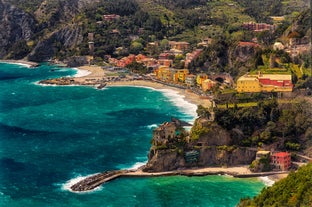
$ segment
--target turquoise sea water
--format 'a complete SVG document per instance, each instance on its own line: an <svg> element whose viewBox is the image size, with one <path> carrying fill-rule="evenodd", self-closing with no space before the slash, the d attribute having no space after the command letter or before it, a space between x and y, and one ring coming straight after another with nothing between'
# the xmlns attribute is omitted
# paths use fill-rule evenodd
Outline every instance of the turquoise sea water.
<svg viewBox="0 0 312 207"><path fill-rule="evenodd" d="M0 63L0 206L12 207L73 206L189 206L235 206L241 197L252 196L258 193L264 187L263 183L255 179L239 179L223 176L189 177L180 176L153 178L124 178L115 180L92 192L80 194L72 193L67 190L70 183L84 176L107 170L129 168L145 163L150 145L152 127L165 121L169 121L171 116L177 117L187 121L192 121L195 116L196 107L185 102L180 96L169 90L159 91L147 88L129 87L114 87L97 90L91 87L73 86L62 87L58 86L42 86L35 84L39 80L54 77L74 75L76 70L43 65L35 69L31 69L21 65Z"/></svg>

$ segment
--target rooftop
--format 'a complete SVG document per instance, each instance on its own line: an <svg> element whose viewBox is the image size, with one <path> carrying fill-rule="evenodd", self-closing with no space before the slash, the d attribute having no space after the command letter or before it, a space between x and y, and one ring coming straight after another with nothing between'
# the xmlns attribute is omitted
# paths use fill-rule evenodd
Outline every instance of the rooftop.
<svg viewBox="0 0 312 207"><path fill-rule="evenodd" d="M289 156L291 155L287 152L276 152L278 153L273 153L273 156L280 157L284 157Z"/></svg>
<svg viewBox="0 0 312 207"><path fill-rule="evenodd" d="M291 80L291 78L292 78L290 74L261 74L259 77L259 79L264 79L279 80Z"/></svg>

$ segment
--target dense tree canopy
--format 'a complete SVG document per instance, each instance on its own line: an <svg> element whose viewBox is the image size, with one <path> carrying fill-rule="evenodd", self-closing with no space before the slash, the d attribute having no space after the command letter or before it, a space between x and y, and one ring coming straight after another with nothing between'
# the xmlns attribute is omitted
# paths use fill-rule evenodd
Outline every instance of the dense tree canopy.
<svg viewBox="0 0 312 207"><path fill-rule="evenodd" d="M305 207L310 207L312 203L312 164L308 164L307 166L301 167L297 172L289 173L288 177L276 183L271 187L266 188L262 190L261 194L257 196L253 199L242 199L240 204L237 206L242 207L248 206L249 207L265 207L278 206L282 207L286 206L291 207L298 207L296 206Z"/></svg>

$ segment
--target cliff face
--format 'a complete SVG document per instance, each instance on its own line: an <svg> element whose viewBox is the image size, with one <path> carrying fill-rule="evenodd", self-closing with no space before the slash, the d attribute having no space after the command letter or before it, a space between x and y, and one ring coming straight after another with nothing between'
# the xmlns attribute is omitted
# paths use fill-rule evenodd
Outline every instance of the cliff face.
<svg viewBox="0 0 312 207"><path fill-rule="evenodd" d="M251 148L241 147L236 145L235 136L231 133L219 126L215 123L204 118L198 118L195 122L190 134L182 131L180 126L173 127L174 123L166 123L154 130L152 144L148 157L148 162L143 171L153 172L168 171L186 168L216 166L227 166L246 165L251 163L255 158L257 150ZM175 134L177 136L171 136Z"/></svg>
<svg viewBox="0 0 312 207"><path fill-rule="evenodd" d="M15 44L22 40L30 41L36 30L36 20L30 15L26 13L22 10L10 4L0 0L0 40L1 38L0 45L0 58L4 58L8 53L10 48Z"/></svg>
<svg viewBox="0 0 312 207"><path fill-rule="evenodd" d="M229 48L228 52L228 56L229 66L233 69L232 73L235 75L242 74L246 73L249 69L251 69L255 67L255 58L257 57L257 53L262 50L261 49L258 44L252 43L240 42L239 44L234 47L230 48Z"/></svg>
<svg viewBox="0 0 312 207"><path fill-rule="evenodd" d="M7 58L20 59L28 56L28 60L42 62L58 56L63 56L67 51L67 54L74 54L74 48L82 42L83 40L82 30L83 26L81 23L75 21L76 16L88 8L89 9L95 6L100 1L82 0L77 0L43 1L38 4L38 8L34 9L34 13L28 13L19 8L23 6L18 2L12 2L10 3L0 0L0 35L1 39L0 44L0 58Z"/></svg>
<svg viewBox="0 0 312 207"><path fill-rule="evenodd" d="M52 33L52 34L43 40L39 41L35 47L29 55L28 59L37 62L46 61L53 57L58 51L68 49L73 49L79 44L83 41L82 30L80 26L73 25L61 29Z"/></svg>
<svg viewBox="0 0 312 207"><path fill-rule="evenodd" d="M252 149L242 147L233 149L230 147L220 147L214 146L210 147L195 148L200 153L196 161L197 162L187 162L186 154L177 150L170 149L156 150L151 150L149 154L149 160L144 169L144 171L149 172L155 172L168 171L196 167L222 166L227 166L248 165L254 160L256 155L256 151Z"/></svg>

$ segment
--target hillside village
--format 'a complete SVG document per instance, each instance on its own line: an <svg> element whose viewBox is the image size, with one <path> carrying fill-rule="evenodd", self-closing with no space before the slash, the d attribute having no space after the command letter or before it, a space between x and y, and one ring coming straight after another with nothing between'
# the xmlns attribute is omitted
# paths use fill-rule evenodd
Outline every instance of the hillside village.
<svg viewBox="0 0 312 207"><path fill-rule="evenodd" d="M63 14L62 21L71 21L70 25L51 33L52 29L58 22L57 18L49 30L44 29L42 34L49 34L40 40L29 38L12 47L11 51L2 51L0 55L6 58L26 58L32 61L50 61L54 63L65 63L71 67L86 65L102 66L101 79L89 78L78 84L95 85L100 83L100 88L105 87L107 82L141 80L151 81L191 91L211 101L213 108L203 109L205 115L200 114L189 135L173 123L168 123L160 126L159 131L154 131L154 139L150 154L151 161L156 149L178 149L190 158L181 159L181 153L176 154L174 163L167 163L169 168L176 168L188 160L192 166L194 160L201 165L226 165L249 164L257 157L258 146L261 153L272 150L272 166L285 170L289 168L289 153L274 154L276 150L287 151L304 151L306 142L309 149L310 127L301 123L311 123L306 111L297 111L296 105L302 105L301 101L286 104L276 98L293 98L299 95L311 95L312 81L310 52L311 48L311 29L307 27L310 13L305 7L306 2L302 1L299 7L290 10L281 4L276 5L277 11L271 11L264 17L265 10L255 11L252 3L241 0L231 1L192 2L187 0L182 5L178 2L130 1L116 0L116 2L106 1L99 1L98 7L75 5L82 13ZM40 5L35 12L36 21L44 28L45 18L52 18L55 13L48 15L50 6L57 11L58 7L46 2ZM73 78L60 78L59 84L77 84ZM266 169L255 160L254 167L255 172ZM199 155L212 153L209 160ZM280 159L287 160L287 163L275 165ZM73 6L63 2L65 8ZM43 48L54 48L47 51ZM218 138L210 141L210 137ZM180 15L182 10L186 15ZM265 3L264 8L269 9Z"/></svg>
<svg viewBox="0 0 312 207"><path fill-rule="evenodd" d="M105 68L117 68L123 70L131 70L142 75L149 74L149 79L176 86L188 88L201 95L210 94L217 91L232 90L239 93L280 92L292 92L298 79L304 79L311 75L311 71L297 60L303 55L307 55L311 48L311 44L307 36L299 37L297 32L291 31L286 38L284 37L270 45L271 51L262 54L257 61L262 64L250 69L246 73L239 76L233 76L227 72L218 73L214 72L205 72L200 67L194 68L194 62L203 57L206 49L213 45L214 39L208 37L204 38L195 46L188 42L184 41L171 41L164 39L160 41L148 42L143 46L138 35L132 37L132 45L138 45L139 49L133 54L120 58L115 58L108 54L104 56L104 60ZM272 35L282 23L284 19L283 15L279 17L275 16L270 18L274 24L250 22L243 22L241 25L241 31L252 31L254 36L248 41L238 41L235 45L235 52L238 59L242 58L241 63L248 62L251 57L261 51L267 50L265 45L257 39L257 35L262 32L267 32ZM89 55L88 60L88 64L103 64L100 59L94 57L95 45L97 40L94 33L88 33ZM96 22L100 25L103 21L110 22L119 20L120 16L116 14L104 14L101 22ZM120 54L126 48L120 47L115 49L114 54ZM136 68L132 67L146 68L140 71ZM250 50L253 54L245 53Z"/></svg>

